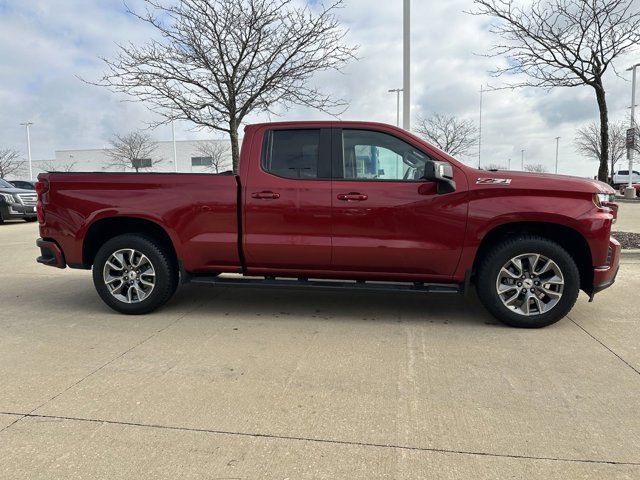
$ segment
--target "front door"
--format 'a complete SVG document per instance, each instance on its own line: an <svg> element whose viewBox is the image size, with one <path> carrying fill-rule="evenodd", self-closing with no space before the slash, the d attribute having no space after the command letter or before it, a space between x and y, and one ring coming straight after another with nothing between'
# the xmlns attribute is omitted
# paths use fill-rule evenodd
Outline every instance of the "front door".
<svg viewBox="0 0 640 480"><path fill-rule="evenodd" d="M455 271L463 246L467 211L466 192L462 191L439 195L436 190L436 183L422 180L425 164L430 158L407 140L382 131L349 129L334 129L333 134L334 178L332 200L333 231L332 270L363 272L376 272L401 278L405 274L418 274L434 280L449 278ZM466 182L460 180L459 185L465 186ZM458 177L463 173L456 171Z"/></svg>
<svg viewBox="0 0 640 480"><path fill-rule="evenodd" d="M257 132L252 146L247 184L243 186L244 204L243 218L245 262L250 273L276 272L283 269L301 272L309 270L326 270L331 262L331 129L325 127L313 128L293 129L265 129Z"/></svg>

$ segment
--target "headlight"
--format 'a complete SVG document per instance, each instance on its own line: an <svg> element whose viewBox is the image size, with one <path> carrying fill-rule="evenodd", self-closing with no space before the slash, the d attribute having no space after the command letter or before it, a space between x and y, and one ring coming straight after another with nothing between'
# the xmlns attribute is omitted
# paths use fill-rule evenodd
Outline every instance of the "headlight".
<svg viewBox="0 0 640 480"><path fill-rule="evenodd" d="M593 199L595 205L599 208L607 207L610 203L615 203L615 194L597 193L599 194L594 194Z"/></svg>
<svg viewBox="0 0 640 480"><path fill-rule="evenodd" d="M15 199L14 199L13 195L10 194L0 193L0 197L2 197L6 203L11 204L15 203Z"/></svg>

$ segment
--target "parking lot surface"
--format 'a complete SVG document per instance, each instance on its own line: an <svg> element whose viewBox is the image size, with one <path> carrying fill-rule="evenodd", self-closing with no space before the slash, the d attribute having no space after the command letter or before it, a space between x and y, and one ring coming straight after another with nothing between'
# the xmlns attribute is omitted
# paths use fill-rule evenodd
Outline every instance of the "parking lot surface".
<svg viewBox="0 0 640 480"><path fill-rule="evenodd" d="M619 202L618 207L619 208L618 215L618 220L613 226L613 230L631 232L640 233L640 202L628 203Z"/></svg>
<svg viewBox="0 0 640 480"><path fill-rule="evenodd" d="M617 284L589 304L584 293L567 319L542 330L522 330L499 326L473 297L288 291L253 288L230 289L183 286L170 304L152 316L126 317L108 310L94 291L89 272L46 268L35 264L37 225L10 222L0 229L0 479L148 478L229 479L371 479L640 478L640 328L638 324L639 261L624 260Z"/></svg>

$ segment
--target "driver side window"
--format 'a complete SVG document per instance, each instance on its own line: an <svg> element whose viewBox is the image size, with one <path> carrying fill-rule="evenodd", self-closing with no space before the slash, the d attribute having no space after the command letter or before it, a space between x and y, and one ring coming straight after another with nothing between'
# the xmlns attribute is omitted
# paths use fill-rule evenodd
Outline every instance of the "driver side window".
<svg viewBox="0 0 640 480"><path fill-rule="evenodd" d="M367 180L418 181L424 174L425 164L429 159L426 155L409 144L391 135L385 133L365 130L350 130L346 129L342 131L343 155L343 178L351 180Z"/></svg>

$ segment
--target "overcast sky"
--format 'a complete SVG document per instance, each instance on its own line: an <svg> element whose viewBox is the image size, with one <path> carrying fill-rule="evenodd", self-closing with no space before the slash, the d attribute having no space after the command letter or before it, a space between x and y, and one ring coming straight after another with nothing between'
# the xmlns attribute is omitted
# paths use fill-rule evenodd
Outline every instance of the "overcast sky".
<svg viewBox="0 0 640 480"><path fill-rule="evenodd" d="M104 89L83 83L78 77L95 81L103 70L99 56L113 56L118 42L142 43L154 34L150 29L127 14L121 0L0 0L0 148L14 148L26 153L25 133L19 122L32 120L32 149L34 159L53 159L55 150L102 148L113 134L143 128L152 117L143 105L129 102ZM488 73L499 61L475 55L486 51L494 39L488 31L488 19L467 15L464 11L472 8L471 0L423 0L412 2L412 115L439 112L477 120L479 112L479 90L481 84L500 85ZM525 148L525 163L542 163L552 172L555 160L555 137L560 136L560 172L592 177L598 171L596 162L581 158L575 151L573 140L577 128L597 118L597 107L591 87L556 89L550 92L535 89L489 92L484 96L482 161L505 165L510 157L513 169L520 166L521 150ZM351 106L341 119L396 122L396 98L386 90L402 87L402 0L348 0L338 16L349 32L348 42L360 45L359 60L349 65L344 72L321 75L314 81L350 102ZM616 63L626 80L612 74L605 80L611 120L628 119L630 99L630 75L624 71L630 63L640 61L640 51ZM295 107L272 119L317 119L326 117L316 111ZM193 126L182 122L176 125L178 139L209 138L210 132L193 130ZM162 126L150 133L156 140L170 140L170 129ZM266 116L252 116L250 122L269 120ZM142 0L130 0L128 4L135 9ZM472 165L478 157L461 158Z"/></svg>

